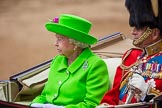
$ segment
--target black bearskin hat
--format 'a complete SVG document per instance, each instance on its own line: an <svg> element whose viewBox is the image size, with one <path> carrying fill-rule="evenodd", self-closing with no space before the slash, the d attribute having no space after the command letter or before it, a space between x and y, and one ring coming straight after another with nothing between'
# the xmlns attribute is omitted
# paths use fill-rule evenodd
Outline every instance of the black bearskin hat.
<svg viewBox="0 0 162 108"><path fill-rule="evenodd" d="M129 12L130 16L129 20L129 24L131 27L142 28L146 26L150 27L151 28L158 28L160 29L160 33L162 37L162 10L161 8L162 4L162 0L126 0L125 3L125 5Z"/></svg>

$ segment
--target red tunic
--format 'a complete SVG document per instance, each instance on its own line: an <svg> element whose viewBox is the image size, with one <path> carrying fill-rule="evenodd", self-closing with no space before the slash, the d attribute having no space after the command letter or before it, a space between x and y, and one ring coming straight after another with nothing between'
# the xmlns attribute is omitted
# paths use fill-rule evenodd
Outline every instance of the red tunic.
<svg viewBox="0 0 162 108"><path fill-rule="evenodd" d="M124 95L120 101L119 95L120 97L120 89L119 89L121 85L120 85L123 78L123 76L127 71L122 69L121 66L118 66L116 72L114 79L113 88L106 93L101 101L101 103L107 103L111 105L116 105L121 104L118 102L122 101L120 102L125 102L126 100L127 93L125 96ZM128 50L124 55L122 58L123 60L124 58L123 63L126 67L129 66L130 66L136 62L139 56L141 56L142 52L142 50L138 49L130 49L132 50ZM162 91L162 86L159 85L162 84L162 80L160 79L154 79L156 83L156 88L161 91ZM136 100L134 97L132 100L132 103L136 102Z"/></svg>

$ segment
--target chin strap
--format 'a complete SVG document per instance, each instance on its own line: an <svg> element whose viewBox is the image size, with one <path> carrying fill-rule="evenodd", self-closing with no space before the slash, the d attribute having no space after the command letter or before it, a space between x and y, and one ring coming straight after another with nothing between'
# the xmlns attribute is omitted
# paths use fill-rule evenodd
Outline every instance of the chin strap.
<svg viewBox="0 0 162 108"><path fill-rule="evenodd" d="M144 41L149 37L152 32L152 31L148 26L147 28L144 33L143 33L139 39L133 41L133 45L136 46Z"/></svg>

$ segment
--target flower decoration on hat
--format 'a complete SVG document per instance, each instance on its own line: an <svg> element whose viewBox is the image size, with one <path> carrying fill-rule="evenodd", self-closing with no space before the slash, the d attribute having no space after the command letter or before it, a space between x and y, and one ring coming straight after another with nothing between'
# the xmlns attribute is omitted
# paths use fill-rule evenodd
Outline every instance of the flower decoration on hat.
<svg viewBox="0 0 162 108"><path fill-rule="evenodd" d="M59 21L59 17L55 17L53 20L54 23L58 23Z"/></svg>
<svg viewBox="0 0 162 108"><path fill-rule="evenodd" d="M59 17L56 17L52 19L48 19L49 22L55 23L59 23Z"/></svg>
<svg viewBox="0 0 162 108"><path fill-rule="evenodd" d="M91 45L97 43L97 38L96 38L89 34L89 32L91 28L92 23L89 21L85 19L78 16L73 15L69 14L62 14L58 17L54 17L54 19L48 21L45 25L45 27L46 27L48 31L56 33L67 37L70 38L74 39L80 42L87 43L85 44Z"/></svg>

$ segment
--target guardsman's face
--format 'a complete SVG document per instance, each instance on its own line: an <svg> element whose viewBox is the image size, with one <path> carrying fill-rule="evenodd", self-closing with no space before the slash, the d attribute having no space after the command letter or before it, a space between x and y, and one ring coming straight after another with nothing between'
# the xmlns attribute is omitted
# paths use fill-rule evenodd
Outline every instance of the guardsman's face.
<svg viewBox="0 0 162 108"><path fill-rule="evenodd" d="M132 29L131 35L132 33L133 39L134 40L136 40L140 38L145 31L147 27L145 27L138 29L135 27ZM143 48L147 47L148 45L152 44L152 40L150 35L147 39L146 39L141 43L137 45L136 46L136 47Z"/></svg>

